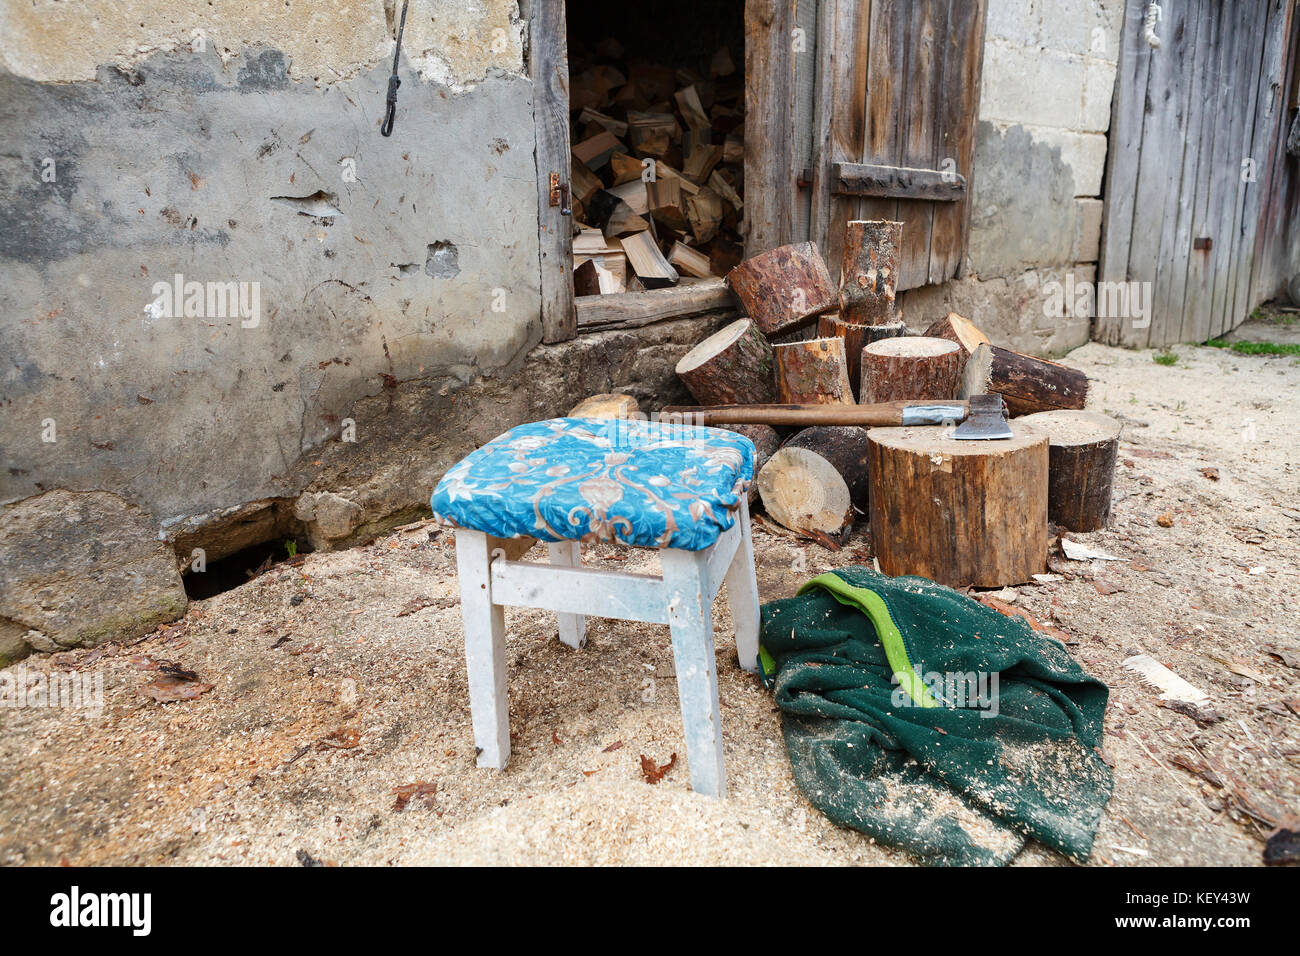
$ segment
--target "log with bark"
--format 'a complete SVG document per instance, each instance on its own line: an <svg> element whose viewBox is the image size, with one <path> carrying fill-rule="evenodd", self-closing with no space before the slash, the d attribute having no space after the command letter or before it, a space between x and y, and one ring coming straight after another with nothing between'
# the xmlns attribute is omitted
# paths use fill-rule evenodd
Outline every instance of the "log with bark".
<svg viewBox="0 0 1300 956"><path fill-rule="evenodd" d="M817 327L818 337L838 337L844 340L850 381L855 395L860 390L860 370L862 349L867 345L880 340L909 334L907 328L901 321L879 326L864 326L846 321L840 312L832 311L819 316Z"/></svg>
<svg viewBox="0 0 1300 956"><path fill-rule="evenodd" d="M758 501L759 490L757 476L775 452L779 449L781 442L779 434L772 426L757 424L753 425L737 425L725 426L727 430L735 432L749 438L754 446L755 452L753 467L754 478L751 482L748 491L748 500L751 505Z"/></svg>
<svg viewBox="0 0 1300 956"><path fill-rule="evenodd" d="M1089 411L1063 410L1031 414L1017 420L1047 434L1050 448L1048 514L1051 521L1068 530L1085 532L1103 529L1109 520L1120 431L1120 424L1110 417Z"/></svg>
<svg viewBox="0 0 1300 956"><path fill-rule="evenodd" d="M776 396L773 349L751 320L743 317L705 339L689 351L678 363L675 370L695 399L705 405L743 404L773 402Z"/></svg>
<svg viewBox="0 0 1300 956"><path fill-rule="evenodd" d="M813 323L817 316L836 307L836 298L826 265L814 243L806 242L779 247L743 261L728 273L727 281L744 310L768 337Z"/></svg>
<svg viewBox="0 0 1300 956"><path fill-rule="evenodd" d="M893 401L955 399L964 357L958 344L945 339L915 336L880 340L865 346L860 353L861 381L858 400L864 404Z"/></svg>
<svg viewBox="0 0 1300 956"><path fill-rule="evenodd" d="M1053 362L983 343L977 347L967 360L959 389L959 396L966 399L975 394L998 393L1002 395L1012 416L1059 409L1083 409L1087 395L1088 378L1082 371Z"/></svg>
<svg viewBox="0 0 1300 956"><path fill-rule="evenodd" d="M898 270L898 257L901 244L903 222L855 220L847 223L846 227L839 293L840 310L844 320L859 325L877 326L890 324L897 320L895 305Z"/></svg>
<svg viewBox="0 0 1300 956"><path fill-rule="evenodd" d="M801 404L855 404L849 380L843 340L838 338L822 338L774 346L777 396L779 402Z"/></svg>
<svg viewBox="0 0 1300 956"><path fill-rule="evenodd" d="M936 426L870 429L869 442L870 501L869 516L875 554L882 572L889 575L916 574L955 588L970 586L997 587L1024 582L1044 570L1047 556L1048 436L1018 421L1010 422L1013 438L999 441L961 441L950 438L951 428Z"/></svg>
<svg viewBox="0 0 1300 956"><path fill-rule="evenodd" d="M854 506L864 511L868 502L868 429L849 426L827 426L805 429L785 443L770 459L759 474L759 495L767 513L771 518L789 529L802 532L815 531L837 536L854 519Z"/></svg>

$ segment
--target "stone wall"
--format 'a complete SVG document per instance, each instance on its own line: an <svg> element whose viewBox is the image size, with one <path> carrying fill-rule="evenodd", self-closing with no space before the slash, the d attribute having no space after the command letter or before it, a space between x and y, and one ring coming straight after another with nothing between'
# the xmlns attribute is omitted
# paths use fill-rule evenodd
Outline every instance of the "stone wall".
<svg viewBox="0 0 1300 956"><path fill-rule="evenodd" d="M1059 355L1087 341L1090 330L1089 316L1053 316L1044 314L1045 289L1073 274L1075 283L1095 281L1102 212L1101 190L1123 14L1122 0L989 0L974 170L968 257L963 277L943 285L913 290L904 295L905 317L939 315L951 309L974 319L997 343L1036 354Z"/></svg>

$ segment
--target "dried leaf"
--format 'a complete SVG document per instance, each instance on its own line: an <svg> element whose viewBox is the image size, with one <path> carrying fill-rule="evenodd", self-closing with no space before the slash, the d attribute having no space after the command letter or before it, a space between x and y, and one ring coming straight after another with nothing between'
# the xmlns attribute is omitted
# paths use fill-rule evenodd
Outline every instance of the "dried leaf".
<svg viewBox="0 0 1300 956"><path fill-rule="evenodd" d="M362 736L361 731L355 728L339 728L317 741L317 750L342 749L352 749L358 746Z"/></svg>
<svg viewBox="0 0 1300 956"><path fill-rule="evenodd" d="M675 752L671 754L668 764L657 766L655 761L644 754L640 755L640 765L645 781L650 784L657 784L676 764L677 756Z"/></svg>
<svg viewBox="0 0 1300 956"><path fill-rule="evenodd" d="M422 780L399 786L393 789L396 799L392 809L396 812L403 812L411 801L415 800L424 804L427 809L432 809L436 788L436 783Z"/></svg>
<svg viewBox="0 0 1300 956"><path fill-rule="evenodd" d="M1210 466L1200 469L1202 475L1208 479L1214 481L1218 481L1220 476L1217 468Z"/></svg>
<svg viewBox="0 0 1300 956"><path fill-rule="evenodd" d="M601 751L604 753L609 753L620 749L624 746L624 742L621 740L617 740L606 747Z"/></svg>

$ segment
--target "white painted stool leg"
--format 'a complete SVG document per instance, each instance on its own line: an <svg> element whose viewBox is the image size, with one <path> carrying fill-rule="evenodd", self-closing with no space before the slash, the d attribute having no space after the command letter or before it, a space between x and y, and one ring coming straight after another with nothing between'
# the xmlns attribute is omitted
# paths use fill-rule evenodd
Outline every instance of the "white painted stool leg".
<svg viewBox="0 0 1300 956"><path fill-rule="evenodd" d="M692 789L700 793L719 798L725 797L725 779L711 607L707 581L708 550L699 553L666 548L661 554L681 713Z"/></svg>
<svg viewBox="0 0 1300 956"><path fill-rule="evenodd" d="M741 668L751 673L757 673L760 617L752 539L746 497L742 495L737 519L741 525L741 539L726 575L727 597L735 628L736 647Z"/></svg>
<svg viewBox="0 0 1300 956"><path fill-rule="evenodd" d="M501 769L505 767L510 753L507 677L505 654L504 608L492 602L490 574L491 550L487 536L477 531L458 529L456 533L456 554L473 729L477 754L477 766Z"/></svg>
<svg viewBox="0 0 1300 956"><path fill-rule="evenodd" d="M558 613L559 635L561 642L574 649L581 649L586 644L585 627L585 616L580 614ZM581 567L580 544L574 540L548 543L550 562L553 566L574 567Z"/></svg>

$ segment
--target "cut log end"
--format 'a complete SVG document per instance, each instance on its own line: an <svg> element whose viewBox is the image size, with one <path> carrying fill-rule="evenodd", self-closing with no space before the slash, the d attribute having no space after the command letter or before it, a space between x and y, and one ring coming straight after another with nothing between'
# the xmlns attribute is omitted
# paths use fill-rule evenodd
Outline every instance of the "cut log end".
<svg viewBox="0 0 1300 956"><path fill-rule="evenodd" d="M957 343L941 338L912 336L879 340L864 347L860 359L860 401L865 404L893 401L941 400L955 398L964 355Z"/></svg>
<svg viewBox="0 0 1300 956"><path fill-rule="evenodd" d="M831 463L821 455L805 448L791 447L778 450L760 472L758 481L760 498L769 516L785 527L797 531L818 531L833 535L839 534L852 519L851 495L847 483Z"/></svg>
<svg viewBox="0 0 1300 956"><path fill-rule="evenodd" d="M742 318L730 324L692 348L678 363L675 370L697 401L704 405L760 404L774 401L776 396L773 352L771 347L749 318Z"/></svg>
<svg viewBox="0 0 1300 956"><path fill-rule="evenodd" d="M773 350L776 360L776 382L778 401L783 403L832 404L855 404L848 372L843 339L836 338L814 339L775 346Z"/></svg>

